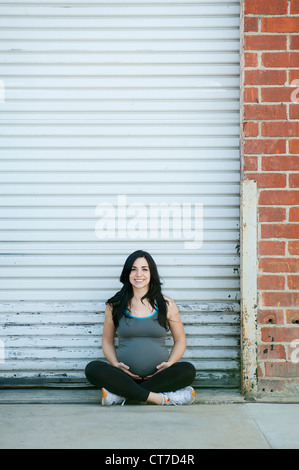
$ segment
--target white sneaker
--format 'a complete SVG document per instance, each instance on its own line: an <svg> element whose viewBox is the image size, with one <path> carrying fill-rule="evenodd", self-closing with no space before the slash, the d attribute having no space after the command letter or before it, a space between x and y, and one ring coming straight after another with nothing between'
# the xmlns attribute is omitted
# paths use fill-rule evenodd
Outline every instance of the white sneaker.
<svg viewBox="0 0 299 470"><path fill-rule="evenodd" d="M177 405L190 404L194 402L196 397L195 391L194 391L193 387L189 386L188 387L178 390L174 392L166 392L162 394L167 399L161 404L166 405Z"/></svg>
<svg viewBox="0 0 299 470"><path fill-rule="evenodd" d="M116 405L120 404L123 406L126 400L125 398L114 394L110 392L104 388L102 388L101 391L101 405L104 406Z"/></svg>

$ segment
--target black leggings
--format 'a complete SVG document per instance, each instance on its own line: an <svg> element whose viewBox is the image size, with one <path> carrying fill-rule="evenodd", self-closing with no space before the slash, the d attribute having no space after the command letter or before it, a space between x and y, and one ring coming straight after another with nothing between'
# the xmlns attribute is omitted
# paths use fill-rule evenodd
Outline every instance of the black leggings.
<svg viewBox="0 0 299 470"><path fill-rule="evenodd" d="M87 378L90 383L98 388L105 388L112 393L130 400L146 401L150 392L162 392L175 391L185 387L191 384L195 377L195 368L190 362L178 362L167 368L157 373L147 380L136 380L132 378L122 370L111 365L103 361L92 361L86 366L85 373Z"/></svg>

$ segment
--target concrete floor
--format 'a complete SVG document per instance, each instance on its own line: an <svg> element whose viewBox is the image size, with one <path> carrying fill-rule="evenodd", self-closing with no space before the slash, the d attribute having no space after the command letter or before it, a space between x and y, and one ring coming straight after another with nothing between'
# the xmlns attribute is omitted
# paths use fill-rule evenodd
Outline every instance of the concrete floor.
<svg viewBox="0 0 299 470"><path fill-rule="evenodd" d="M189 406L158 407L153 405L139 405L127 404L123 406L103 407L99 406L99 391L92 390L0 390L0 449L84 449L93 448L117 451L117 449L285 449L299 449L299 403L248 403L236 392L225 391L219 392L207 391L197 394L197 402Z"/></svg>

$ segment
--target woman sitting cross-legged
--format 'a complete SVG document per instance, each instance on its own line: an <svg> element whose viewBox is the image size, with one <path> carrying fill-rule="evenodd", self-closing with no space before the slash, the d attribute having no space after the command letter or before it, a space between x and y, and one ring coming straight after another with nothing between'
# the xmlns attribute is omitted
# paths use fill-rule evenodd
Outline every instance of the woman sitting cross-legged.
<svg viewBox="0 0 299 470"><path fill-rule="evenodd" d="M102 340L102 349L108 362L98 360L90 362L86 367L85 372L88 381L97 387L102 389L101 400L101 405L124 404L126 399L160 405L168 405L189 404L195 401L195 392L191 385L195 377L195 368L190 362L180 361L186 349L186 338L178 307L173 300L163 295L161 291L161 284L156 264L151 256L146 251L138 250L131 254L125 262L120 278L123 285L122 289L106 302L105 319ZM170 328L174 343L170 355L165 343L165 335ZM119 341L117 351L114 344L115 333Z"/></svg>

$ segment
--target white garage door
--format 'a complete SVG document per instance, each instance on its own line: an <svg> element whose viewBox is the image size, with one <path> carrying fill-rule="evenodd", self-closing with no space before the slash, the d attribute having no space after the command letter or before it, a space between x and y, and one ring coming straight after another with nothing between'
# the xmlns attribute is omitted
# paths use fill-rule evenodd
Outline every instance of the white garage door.
<svg viewBox="0 0 299 470"><path fill-rule="evenodd" d="M121 286L118 280L125 258L138 248L149 251L157 262L164 284L164 292L178 303L186 329L188 346L185 356L197 369L196 385L206 387L238 387L239 381L239 2L234 0L184 1L102 1L53 0L48 2L15 0L12 4L0 1L1 15L1 133L0 213L1 217L0 350L1 384L85 382L84 369L88 361L102 357L100 339L105 301Z"/></svg>

